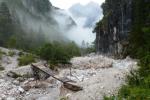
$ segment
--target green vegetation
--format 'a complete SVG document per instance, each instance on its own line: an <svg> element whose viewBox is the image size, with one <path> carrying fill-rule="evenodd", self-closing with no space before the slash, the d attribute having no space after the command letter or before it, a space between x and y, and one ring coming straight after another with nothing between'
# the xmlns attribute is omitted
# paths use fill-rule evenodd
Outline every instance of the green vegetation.
<svg viewBox="0 0 150 100"><path fill-rule="evenodd" d="M7 43L7 47L12 48L16 47L17 46L17 42L16 37L13 36L9 38Z"/></svg>
<svg viewBox="0 0 150 100"><path fill-rule="evenodd" d="M2 55L4 55L6 53L0 50L0 61L2 59Z"/></svg>
<svg viewBox="0 0 150 100"><path fill-rule="evenodd" d="M0 59L2 59L2 55L3 55L2 51L0 49Z"/></svg>
<svg viewBox="0 0 150 100"><path fill-rule="evenodd" d="M5 69L5 68L1 66L3 65L0 64L0 71L6 70Z"/></svg>
<svg viewBox="0 0 150 100"><path fill-rule="evenodd" d="M63 64L69 64L69 60L73 57L75 56L79 56L80 54L79 48L78 48L74 42L68 43L64 43L55 42L51 43L48 43L44 45L40 48L38 49L37 54L38 55L43 59L47 60L51 65L56 65L60 63Z"/></svg>
<svg viewBox="0 0 150 100"><path fill-rule="evenodd" d="M0 71L1 71L5 70L3 66L2 68L0 65Z"/></svg>
<svg viewBox="0 0 150 100"><path fill-rule="evenodd" d="M13 33L14 31L13 32L13 27L11 17L9 11L9 9L8 9L6 4L4 2L0 4L0 10L1 8L0 13L0 45L5 46L6 44L6 42L10 37Z"/></svg>
<svg viewBox="0 0 150 100"><path fill-rule="evenodd" d="M6 47L9 48L14 48L23 50L23 51L31 53L41 57L43 59L47 60L49 64L50 64L52 69L54 69L54 66L60 63L63 64L69 63L69 61L72 57L76 56L80 56L80 50L78 46L75 43L68 40L67 41L69 42L61 42L63 41L57 42L49 42L49 39L43 34L41 29L38 30L40 31L35 33L34 31L30 30L28 34L25 32L24 28L21 27L20 23L16 18L14 22L12 19L12 17L8 8L6 2L1 2L0 5L0 46ZM29 64L35 61L33 56L31 55L25 55L21 52L20 51L19 56L22 56L17 60L19 60L19 64L20 66ZM43 13L49 10L51 8L43 7L43 5L45 5L48 1L48 0L39 5L37 5L40 1L40 0L33 6L37 7L37 11L43 12ZM9 52L8 56L13 56L14 54L13 52ZM90 51L90 49L87 50ZM1 57L1 53L0 55Z"/></svg>
<svg viewBox="0 0 150 100"><path fill-rule="evenodd" d="M134 0L134 21L132 31L130 34L130 45L128 48L128 55L133 56L131 57L139 59L139 64L137 64L141 67L136 71L132 71L130 75L130 76L127 77L127 85L123 86L122 87L118 93L118 95L117 96L109 97L104 97L105 100L122 100L123 98L127 100L150 100L150 21L150 13L148 13L150 10L150 3L143 0Z"/></svg>
<svg viewBox="0 0 150 100"><path fill-rule="evenodd" d="M35 62L35 57L31 54L26 54L28 55L23 55L18 59L19 63L19 66L22 66L30 64L34 62Z"/></svg>
<svg viewBox="0 0 150 100"><path fill-rule="evenodd" d="M15 55L15 52L13 51L9 51L8 54L8 56L12 56L11 57Z"/></svg>
<svg viewBox="0 0 150 100"><path fill-rule="evenodd" d="M95 42L93 42L93 43L89 45L89 43L85 43L85 41L82 41L82 45L80 49L81 53L81 55L85 55L96 52L95 47Z"/></svg>
<svg viewBox="0 0 150 100"><path fill-rule="evenodd" d="M64 97L60 98L60 100L68 100L68 98L67 97Z"/></svg>

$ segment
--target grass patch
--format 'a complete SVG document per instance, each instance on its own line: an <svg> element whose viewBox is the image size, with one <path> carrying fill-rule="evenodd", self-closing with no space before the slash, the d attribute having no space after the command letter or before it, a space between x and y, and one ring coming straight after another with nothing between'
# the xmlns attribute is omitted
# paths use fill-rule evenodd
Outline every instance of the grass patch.
<svg viewBox="0 0 150 100"><path fill-rule="evenodd" d="M16 53L13 51L9 51L8 54L8 56L12 56L11 57L15 55Z"/></svg>
<svg viewBox="0 0 150 100"><path fill-rule="evenodd" d="M6 70L5 69L5 68L0 65L0 71Z"/></svg>
<svg viewBox="0 0 150 100"><path fill-rule="evenodd" d="M2 58L2 53L0 51L0 61Z"/></svg>
<svg viewBox="0 0 150 100"><path fill-rule="evenodd" d="M2 59L2 56L5 54L7 54L1 50L0 51L0 59Z"/></svg>
<svg viewBox="0 0 150 100"><path fill-rule="evenodd" d="M19 63L19 66L22 66L30 64L34 62L35 62L35 57L31 54L26 54L28 55L23 55L18 59Z"/></svg>
<svg viewBox="0 0 150 100"><path fill-rule="evenodd" d="M25 55L24 54L23 51L20 51L18 55L21 56Z"/></svg>
<svg viewBox="0 0 150 100"><path fill-rule="evenodd" d="M61 97L60 100L68 100L68 98L66 97Z"/></svg>

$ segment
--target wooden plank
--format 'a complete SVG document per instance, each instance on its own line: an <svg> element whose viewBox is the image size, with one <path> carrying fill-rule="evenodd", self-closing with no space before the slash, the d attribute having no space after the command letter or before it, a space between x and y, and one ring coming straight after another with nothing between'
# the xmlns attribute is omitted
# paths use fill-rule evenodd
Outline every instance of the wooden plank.
<svg viewBox="0 0 150 100"><path fill-rule="evenodd" d="M43 66L39 66L32 64L31 65L33 70L35 70L35 71L38 70L42 72L48 76L50 76L59 81L63 83L65 88L69 89L73 91L78 91L83 90L83 88L74 84L70 83L69 84L69 80L63 79L58 78L54 76L54 75L50 69ZM37 71L37 72L38 72L39 71Z"/></svg>

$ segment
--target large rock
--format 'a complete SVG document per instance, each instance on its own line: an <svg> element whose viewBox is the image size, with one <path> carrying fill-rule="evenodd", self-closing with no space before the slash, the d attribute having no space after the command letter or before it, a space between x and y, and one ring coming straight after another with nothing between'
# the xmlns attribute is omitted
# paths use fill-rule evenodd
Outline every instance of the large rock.
<svg viewBox="0 0 150 100"><path fill-rule="evenodd" d="M30 65L26 65L28 66L23 66L15 69L8 72L7 75L13 78L24 77L32 77L33 76L33 72Z"/></svg>
<svg viewBox="0 0 150 100"><path fill-rule="evenodd" d="M96 49L98 53L110 54L117 55L123 52L123 47L125 47L128 43L128 37L130 30L131 32L132 20L132 14L133 0L106 0L106 2L102 5L104 17L103 18L98 24L97 22L97 26L94 31L95 33L96 31Z"/></svg>

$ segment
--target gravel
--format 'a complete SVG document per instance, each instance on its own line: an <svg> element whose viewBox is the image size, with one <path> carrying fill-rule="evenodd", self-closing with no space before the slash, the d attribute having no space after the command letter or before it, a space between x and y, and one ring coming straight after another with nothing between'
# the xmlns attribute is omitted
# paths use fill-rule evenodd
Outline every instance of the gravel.
<svg viewBox="0 0 150 100"><path fill-rule="evenodd" d="M18 74L24 75L28 74L32 74L32 71L30 65L25 66L21 67L18 67L18 61L17 63L18 53L20 51L14 50L17 54L9 58L7 55L4 55L1 61L0 61L5 68L5 71L0 72L0 100L2 99L9 100L40 100L58 100L64 97L69 99L67 100L102 100L104 95L110 96L111 95L115 95L118 91L118 90L125 82L126 75L132 70L137 68L137 64L136 60L134 60L128 57L125 59L121 59L117 60L107 57L100 55L90 55L83 57L76 57L71 60L72 64L71 73L70 72L70 68L60 68L57 77L66 77L76 82L76 84L84 88L82 89L84 90L77 92L73 92L64 88L61 83L50 77L50 78L44 81L37 81L33 79L35 78L27 78L25 79L21 77L15 79L7 76L6 74L10 71L12 71ZM4 52L8 53L9 49L2 48L0 47Z"/></svg>

